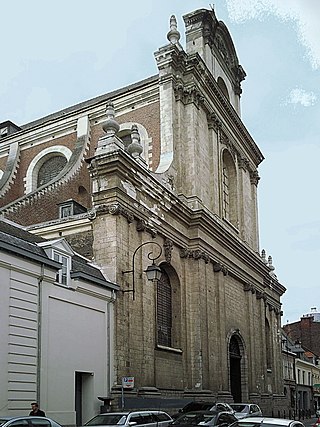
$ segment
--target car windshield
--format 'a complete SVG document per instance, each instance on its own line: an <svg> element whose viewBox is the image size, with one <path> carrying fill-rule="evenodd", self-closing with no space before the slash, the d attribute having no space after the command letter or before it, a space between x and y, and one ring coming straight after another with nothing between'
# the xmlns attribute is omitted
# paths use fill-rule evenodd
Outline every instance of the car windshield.
<svg viewBox="0 0 320 427"><path fill-rule="evenodd" d="M189 402L182 410L182 412L188 412L200 410L206 410L211 408L214 404L210 402Z"/></svg>
<svg viewBox="0 0 320 427"><path fill-rule="evenodd" d="M247 405L235 404L231 404L232 409L236 412L248 412L248 407Z"/></svg>
<svg viewBox="0 0 320 427"><path fill-rule="evenodd" d="M7 422L8 420L9 419L4 419L0 418L0 426Z"/></svg>
<svg viewBox="0 0 320 427"><path fill-rule="evenodd" d="M215 419L216 415L214 414L205 414L191 413L187 413L182 416L179 417L173 424L177 425L182 424L193 424L191 425L204 424L210 422Z"/></svg>
<svg viewBox="0 0 320 427"><path fill-rule="evenodd" d="M117 424L122 425L124 424L126 419L126 415L122 414L114 414L110 413L108 414L104 414L98 415L89 421L84 425L88 426L109 425L115 425Z"/></svg>

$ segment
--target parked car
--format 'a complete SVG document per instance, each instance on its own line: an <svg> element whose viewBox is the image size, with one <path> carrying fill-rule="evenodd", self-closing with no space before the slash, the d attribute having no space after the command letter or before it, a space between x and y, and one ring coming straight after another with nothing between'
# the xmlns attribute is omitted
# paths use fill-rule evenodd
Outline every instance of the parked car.
<svg viewBox="0 0 320 427"><path fill-rule="evenodd" d="M123 426L127 427L137 425L140 427L146 426L147 427L166 427L174 421L166 412L160 411L149 411L138 411L116 412L103 413L95 416L84 425L87 426L112 426L116 427Z"/></svg>
<svg viewBox="0 0 320 427"><path fill-rule="evenodd" d="M223 411L233 413L234 411L229 404L222 402L194 401L190 401L192 402L189 402L181 409L176 414L172 415L172 418L176 419L178 417L182 414L190 412L202 410L204 411L208 410L212 410Z"/></svg>
<svg viewBox="0 0 320 427"><path fill-rule="evenodd" d="M239 419L247 417L251 417L255 416L256 417L260 417L262 416L262 412L259 406L255 404L249 403L234 403L229 405L231 406L231 407L234 411L234 415L235 415L237 419Z"/></svg>
<svg viewBox="0 0 320 427"><path fill-rule="evenodd" d="M208 411L198 411L188 412L179 416L172 424L173 426L180 427L185 427L198 425L207 426L214 427L212 426L226 427L235 422L237 419L232 413L228 412L222 412L214 410L210 410Z"/></svg>
<svg viewBox="0 0 320 427"><path fill-rule="evenodd" d="M262 417L248 417L250 418L245 418L238 420L233 424L230 425L230 427L305 427L304 424L299 421L293 420L276 418Z"/></svg>
<svg viewBox="0 0 320 427"><path fill-rule="evenodd" d="M320 415L317 413L320 412L318 409L316 412L317 419L313 425L311 426L314 427L320 427Z"/></svg>
<svg viewBox="0 0 320 427"><path fill-rule="evenodd" d="M0 416L0 427L62 427L58 423L46 417L32 416Z"/></svg>

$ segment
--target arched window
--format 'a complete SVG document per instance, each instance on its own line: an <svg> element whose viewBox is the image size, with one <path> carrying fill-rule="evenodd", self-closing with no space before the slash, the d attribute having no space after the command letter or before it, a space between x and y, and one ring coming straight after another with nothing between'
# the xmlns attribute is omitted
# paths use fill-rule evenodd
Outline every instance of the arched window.
<svg viewBox="0 0 320 427"><path fill-rule="evenodd" d="M238 219L237 196L237 184L236 169L232 158L230 154L227 150L224 150L222 160L222 175L221 179L222 203L222 217L226 220L230 222L236 227L238 227Z"/></svg>
<svg viewBox="0 0 320 427"><path fill-rule="evenodd" d="M168 274L164 271L162 271L162 275L157 285L157 344L169 347L172 347L172 290L170 280Z"/></svg>
<svg viewBox="0 0 320 427"><path fill-rule="evenodd" d="M232 336L230 340L229 347L230 374L230 381L231 393L235 402L241 402L242 392L241 368L241 362L242 356L237 336Z"/></svg>
<svg viewBox="0 0 320 427"><path fill-rule="evenodd" d="M228 90L226 85L224 81L221 77L218 77L217 82L220 89L225 97L229 100L230 100Z"/></svg>
<svg viewBox="0 0 320 427"><path fill-rule="evenodd" d="M230 219L230 204L229 183L229 174L228 169L225 164L224 166L223 164L222 180L223 202L223 217L228 220Z"/></svg>
<svg viewBox="0 0 320 427"><path fill-rule="evenodd" d="M58 156L51 157L48 159L44 161L38 172L37 181L37 188L49 182L60 173L63 169L67 162L67 159L63 156L58 155Z"/></svg>
<svg viewBox="0 0 320 427"><path fill-rule="evenodd" d="M56 146L48 147L39 152L32 160L29 165L26 173L25 182L25 193L27 194L35 190L39 187L47 183L58 175L72 156L72 151L68 148L57 144Z"/></svg>

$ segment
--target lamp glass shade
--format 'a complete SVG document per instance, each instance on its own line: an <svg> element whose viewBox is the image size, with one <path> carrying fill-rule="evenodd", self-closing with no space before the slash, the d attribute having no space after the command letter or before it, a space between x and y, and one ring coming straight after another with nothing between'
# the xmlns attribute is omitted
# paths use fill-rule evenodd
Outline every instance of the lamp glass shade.
<svg viewBox="0 0 320 427"><path fill-rule="evenodd" d="M162 272L160 267L155 264L151 264L153 265L148 266L146 270L145 270L147 277L147 278L149 281L160 280Z"/></svg>

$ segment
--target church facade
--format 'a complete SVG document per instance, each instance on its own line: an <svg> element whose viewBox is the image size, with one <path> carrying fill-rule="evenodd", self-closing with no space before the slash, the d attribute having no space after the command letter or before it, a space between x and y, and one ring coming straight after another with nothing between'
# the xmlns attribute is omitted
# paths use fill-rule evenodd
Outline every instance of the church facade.
<svg viewBox="0 0 320 427"><path fill-rule="evenodd" d="M28 230L47 238L64 237L76 251L93 260L101 267L107 279L120 285L115 306L114 355L114 385L104 393L116 402L121 393L122 378L134 377L134 387L125 392L127 407L141 406L142 400L150 406L168 408L170 399L204 399L226 401L252 401L260 404L266 414L276 413L284 405L280 334L281 306L280 298L285 289L273 272L272 259L259 250L257 198L258 169L264 157L241 120L240 106L241 82L245 77L228 30L212 10L200 9L184 16L186 31L186 48L182 47L175 17L171 17L167 44L156 51L155 58L159 73L145 80L66 109L21 127L5 121L0 127L8 129L0 141L0 170L1 215L25 226ZM155 265L160 269L160 280L149 281L144 270Z"/></svg>

